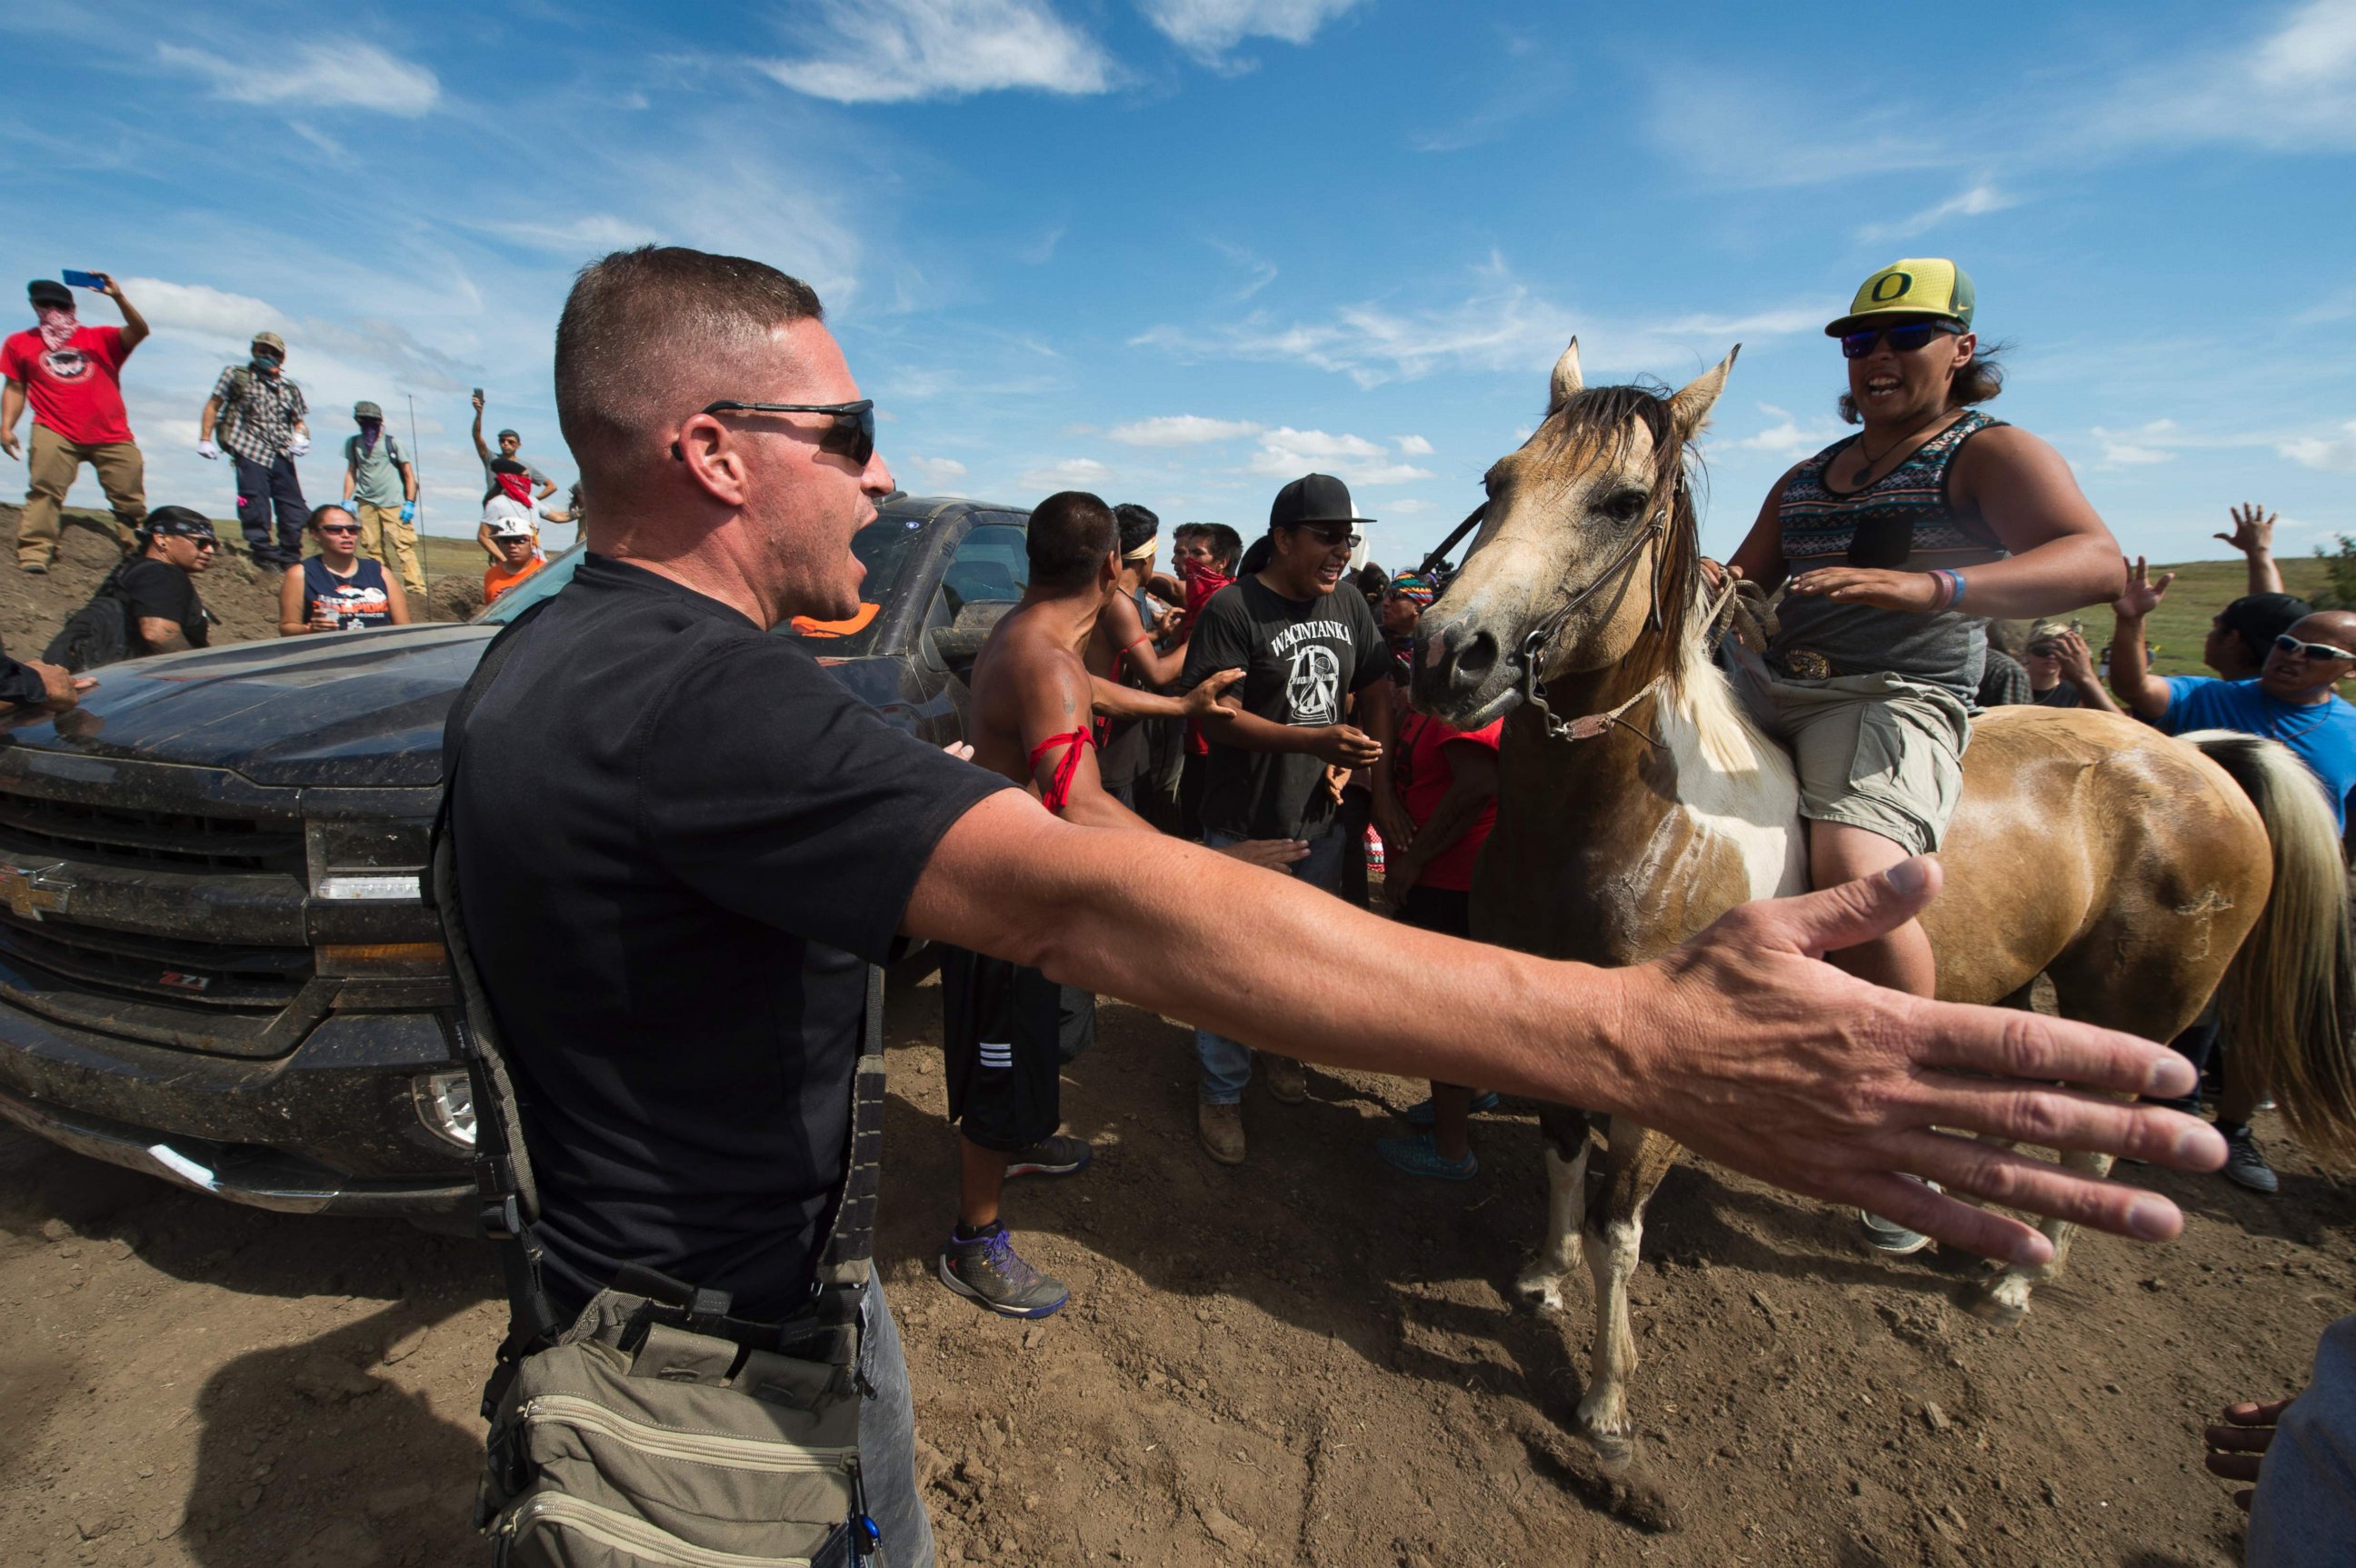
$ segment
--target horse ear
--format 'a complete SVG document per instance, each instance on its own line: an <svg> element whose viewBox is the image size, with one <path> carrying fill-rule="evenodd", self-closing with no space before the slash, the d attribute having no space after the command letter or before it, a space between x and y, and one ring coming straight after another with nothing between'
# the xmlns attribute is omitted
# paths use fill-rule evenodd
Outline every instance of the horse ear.
<svg viewBox="0 0 2356 1568"><path fill-rule="evenodd" d="M1574 336L1553 369L1550 385L1550 399L1547 411L1550 414L1581 391L1583 384L1580 363L1578 338Z"/></svg>
<svg viewBox="0 0 2356 1568"><path fill-rule="evenodd" d="M1738 343L1719 363L1673 395L1670 400L1673 414L1680 430L1688 437L1697 434L1706 423L1712 408L1723 392L1729 373L1740 351Z"/></svg>

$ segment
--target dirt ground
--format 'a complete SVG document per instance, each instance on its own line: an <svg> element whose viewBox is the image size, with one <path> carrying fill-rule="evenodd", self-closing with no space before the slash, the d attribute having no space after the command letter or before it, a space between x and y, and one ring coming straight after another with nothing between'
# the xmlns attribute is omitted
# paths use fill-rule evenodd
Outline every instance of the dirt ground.
<svg viewBox="0 0 2356 1568"><path fill-rule="evenodd" d="M2208 1565L2238 1563L2238 1517L2199 1463L2199 1423L2227 1399L2296 1387L2322 1326L2356 1305L2356 1193L2327 1183L2276 1134L2283 1194L2267 1202L2211 1177L2153 1176L2192 1217L2187 1238L2162 1249L2091 1239L2019 1328L1994 1330L1953 1305L1970 1262L1930 1253L1894 1262L1864 1252L1848 1217L1705 1166L1677 1169L1654 1204L1638 1282L1640 1459L1624 1477L1605 1476L1568 1432L1586 1367L1585 1281L1568 1324L1518 1309L1509 1282L1543 1215L1535 1119L1512 1104L1477 1125L1482 1179L1457 1188L1387 1175L1368 1149L1420 1087L1312 1070L1307 1105L1247 1099L1252 1162L1216 1168L1193 1144L1191 1037L1166 1020L1108 1004L1097 1048L1066 1071L1067 1122L1099 1148L1093 1168L1067 1181L1016 1183L1008 1208L1028 1255L1071 1283L1073 1305L1039 1326L986 1317L930 1278L930 1256L953 1212L953 1149L943 1129L937 985L895 988L881 1269L907 1341L932 1510L946 1562L1162 1564L1724 1563ZM477 1391L504 1316L481 1245L394 1226L262 1214L70 1155L11 1129L0 1151L0 1563L344 1568L481 1561L465 1520L478 1452Z"/></svg>

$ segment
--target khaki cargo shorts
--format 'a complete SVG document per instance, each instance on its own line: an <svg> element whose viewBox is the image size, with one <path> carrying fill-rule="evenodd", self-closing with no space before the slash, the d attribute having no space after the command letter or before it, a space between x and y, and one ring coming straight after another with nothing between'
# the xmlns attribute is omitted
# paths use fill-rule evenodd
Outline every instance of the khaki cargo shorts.
<svg viewBox="0 0 2356 1568"><path fill-rule="evenodd" d="M1807 820L1844 823L1879 834L1918 854L1937 850L1960 797L1962 755L1970 738L1967 710L1954 694L1883 672L1810 681L1774 675L1768 683L1777 733L1793 752L1801 787L1801 815Z"/></svg>

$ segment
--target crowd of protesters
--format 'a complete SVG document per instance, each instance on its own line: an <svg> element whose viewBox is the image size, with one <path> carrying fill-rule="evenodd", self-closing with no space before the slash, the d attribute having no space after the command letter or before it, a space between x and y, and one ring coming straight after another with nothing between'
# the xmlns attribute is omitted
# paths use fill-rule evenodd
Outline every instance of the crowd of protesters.
<svg viewBox="0 0 2356 1568"><path fill-rule="evenodd" d="M1543 1083L1503 1026L1506 970L1468 988L1456 972L1508 958L1468 945L1472 872L1495 816L1502 722L1466 731L1408 711L1404 691L1418 619L1445 587L1437 574L1354 570L1365 521L1342 479L1312 472L1281 488L1256 540L1210 522L1173 532L1173 576L1159 572L1160 521L1149 509L1064 491L1032 513L1029 584L972 668L971 769L907 746L758 632L795 613L843 613L831 556L780 557L774 583L710 540L757 520L748 479L824 494L845 518L889 489L864 404L803 285L685 252L633 252L584 272L558 338L559 401L570 439L668 434L676 466L632 467L646 441L608 439L595 493L629 520L584 531L594 553L527 639L506 686L481 676L452 726L473 748L457 870L504 1029L541 1092L534 1160L550 1155L549 1279L576 1311L624 1264L731 1269L740 1310L776 1310L810 1278L810 1241L835 1180L839 1087L825 1073L774 1083L779 1030L798 1062L839 1058L850 973L904 932L940 943L951 1113L962 1147L957 1218L937 1260L943 1284L997 1314L1031 1318L1059 1311L1070 1292L1022 1258L1000 1209L1008 1177L1078 1174L1092 1152L1060 1128L1058 1073L1091 1042L1095 989L1049 980L1046 967L1196 1017L1197 1140L1212 1161L1248 1160L1243 1099L1255 1069L1280 1105L1308 1097L1303 1060L1237 1037L1298 1039L1310 1060L1427 1067L1430 1092L1371 1155L1410 1177L1476 1180L1472 1118L1507 1088L1607 1107L1632 1095L1603 1081ZM2280 740L2315 772L2342 825L2356 780L2356 713L2333 689L2356 670L2356 612L2315 609L2283 593L2265 515L2234 512L2253 591L2219 612L2204 655L2218 677L2153 677L2143 628L2172 581L2135 564L2102 659L2072 621L2038 619L1988 662L1978 703L2108 708L2175 733L2223 726ZM417 469L372 402L355 404L339 502L306 510L296 464L311 449L306 403L275 334L219 376L199 418L199 454L233 458L239 519L252 559L282 569L280 631L293 637L406 623L424 585L416 547ZM81 328L61 285L31 285L38 326L7 339L4 447L27 398L36 411L19 566L44 572L57 549L58 507L85 461L100 477L128 555L114 575L137 653L206 646L208 619L195 585L220 547L209 522L185 507L147 510L118 378L145 324L103 274L126 326ZM791 459L763 457L714 413L649 412L654 355L672 348L624 307L678 310L690 285L721 293L757 332L699 325L722 360L761 360L770 328L794 347L769 369L809 391L786 412L832 421ZM583 521L579 486L562 513L538 510L558 489L509 428L486 442L479 390L472 435L483 468L487 601L541 569L540 519ZM2248 1126L2265 1085L2242 1082L2211 1016L2176 1044L2199 1065L2222 1053L2226 1175L2256 1191L2276 1187ZM618 994L591 968L618 938L605 901L549 896L590 843L579 886L647 902L647 921L620 926L674 1000ZM608 1026L643 1014L695 1036L665 1085L583 1059L581 1041L639 1037ZM622 701L676 731L661 781L615 767L594 722ZM621 793L563 821L531 783L570 758ZM53 664L8 665L0 699L64 708L89 684ZM1133 834L1118 867L1007 805L1011 784L1069 823ZM1141 846L1173 836L1301 886L1286 896ZM1214 955L1233 984L1213 997L1139 957L1177 949ZM1415 1018L1454 1041L1440 1047L1375 1009L1374 990L1419 975ZM687 1238L660 1218L688 1188L723 1197ZM1909 929L1903 860L1872 896L1895 900L1872 940ZM834 823L825 845L779 844L775 813ZM841 880L854 866L868 889L826 908L796 873ZM1910 353L1935 337L1873 321L1869 352ZM1156 875L1219 892L1210 921L1165 894ZM795 1236L777 1243L778 1210L746 1200L790 1178ZM643 861L671 868L659 892L603 868ZM1119 934L1103 941L1059 924L1076 904ZM699 587L657 566L712 551ZM651 1160L616 1165L581 1151L627 1143ZM841 772L812 777L811 757L847 746ZM776 724L746 725L739 703L756 693ZM867 1321L897 1358L877 1289ZM898 1458L874 1468L894 1493L908 1490ZM905 1408L905 1383L879 1374L883 1401ZM1394 916L1387 936L1345 909ZM1275 951L1331 929L1323 950ZM1864 1007L1860 986L1825 1011Z"/></svg>

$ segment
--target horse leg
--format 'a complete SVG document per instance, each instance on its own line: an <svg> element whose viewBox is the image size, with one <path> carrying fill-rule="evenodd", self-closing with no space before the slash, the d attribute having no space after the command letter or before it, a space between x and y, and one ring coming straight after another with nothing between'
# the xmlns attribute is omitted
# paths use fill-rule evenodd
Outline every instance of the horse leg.
<svg viewBox="0 0 2356 1568"><path fill-rule="evenodd" d="M1565 1310L1560 1289L1561 1277L1580 1262L1586 1197L1586 1170L1592 1144L1583 1113L1550 1105L1541 1110L1540 1120L1548 1195L1547 1232L1537 1254L1516 1280L1516 1291L1543 1313L1558 1314Z"/></svg>
<svg viewBox="0 0 2356 1568"><path fill-rule="evenodd" d="M1578 1411L1582 1434L1606 1461L1625 1464L1634 1454L1634 1425L1628 1413L1627 1384L1638 1359L1629 1312L1629 1289L1639 1260L1644 1205L1678 1155L1679 1146L1664 1134L1615 1118L1611 1127L1612 1167L1599 1212L1588 1216L1597 1244L1587 1254L1595 1289L1596 1324L1590 1385Z"/></svg>
<svg viewBox="0 0 2356 1568"><path fill-rule="evenodd" d="M2033 1267L2009 1265L1978 1284L1966 1297L1965 1305L1976 1315L2006 1327L2018 1324L2027 1314L2033 1288L2062 1274L2077 1226L2050 1217L2038 1227L2052 1244L2053 1255L2048 1262ZM2110 1155L2071 1152L2063 1154L2058 1163L2065 1169L2100 1178L2106 1176L2113 1163Z"/></svg>

